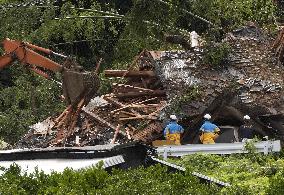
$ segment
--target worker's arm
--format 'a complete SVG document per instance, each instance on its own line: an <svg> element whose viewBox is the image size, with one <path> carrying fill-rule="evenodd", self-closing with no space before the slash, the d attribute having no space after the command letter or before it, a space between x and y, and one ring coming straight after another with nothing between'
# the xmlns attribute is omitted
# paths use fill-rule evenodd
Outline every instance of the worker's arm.
<svg viewBox="0 0 284 195"><path fill-rule="evenodd" d="M213 126L214 130L214 133L219 133L220 132L220 128L214 124L213 123L214 127Z"/></svg>
<svg viewBox="0 0 284 195"><path fill-rule="evenodd" d="M214 129L214 133L220 133L220 131L221 131L218 127Z"/></svg>
<svg viewBox="0 0 284 195"><path fill-rule="evenodd" d="M199 130L200 132L204 132L205 131L204 127L204 123Z"/></svg>
<svg viewBox="0 0 284 195"><path fill-rule="evenodd" d="M164 137L168 136L166 135L170 133L170 131L167 125L164 130Z"/></svg>

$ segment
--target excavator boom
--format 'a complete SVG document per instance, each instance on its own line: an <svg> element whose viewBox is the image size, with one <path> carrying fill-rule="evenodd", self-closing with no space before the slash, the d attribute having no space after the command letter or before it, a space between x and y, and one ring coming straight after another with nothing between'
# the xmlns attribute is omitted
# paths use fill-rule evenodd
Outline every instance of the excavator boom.
<svg viewBox="0 0 284 195"><path fill-rule="evenodd" d="M5 39L2 43L5 53L3 56L0 56L0 69L11 65L13 61L17 60L22 64L27 66L31 70L40 75L48 79L50 78L46 70L54 72L61 72L63 79L63 91L66 98L67 103L72 103L76 101L83 96L92 96L98 90L99 86L99 81L98 77L96 73L84 71L79 70L78 65L69 59L65 55L59 54L48 49L44 48L25 42L16 41L16 40ZM36 52L38 51L50 55L56 55L62 57L67 59L62 65Z"/></svg>
<svg viewBox="0 0 284 195"><path fill-rule="evenodd" d="M13 59L12 60L12 56L8 55L3 55L5 56L0 56L0 69L1 69L8 65L12 63Z"/></svg>
<svg viewBox="0 0 284 195"><path fill-rule="evenodd" d="M6 66L10 65L10 63L14 60L12 59L17 59L20 63L25 64L29 64L38 66L55 72L60 71L62 70L62 66L59 64L37 53L30 48L32 48L36 50L41 51L47 54L52 54L52 51L47 49L36 46L33 45L28 43L16 41L8 39L5 39L2 43L6 53L3 57L5 58L0 58L0 68L4 68Z"/></svg>

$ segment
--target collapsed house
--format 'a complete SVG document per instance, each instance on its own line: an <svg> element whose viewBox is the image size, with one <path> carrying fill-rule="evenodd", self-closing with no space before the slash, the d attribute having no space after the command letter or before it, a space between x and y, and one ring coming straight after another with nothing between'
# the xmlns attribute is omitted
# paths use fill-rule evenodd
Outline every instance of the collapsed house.
<svg viewBox="0 0 284 195"><path fill-rule="evenodd" d="M273 39L254 25L242 27L227 35L223 41L229 44L231 48L230 54L226 64L221 67L213 67L208 64L201 62L207 51L198 50L194 52L175 52L171 51L167 52L152 52L152 55L156 62L156 67L161 73L161 79L163 86L167 87L166 91L171 103L172 102L180 104L173 107L181 109L177 112L183 117L182 124L188 128L183 138L186 143L198 143L198 130L202 122L204 113L211 113L215 123L221 126L225 126L229 125L238 128L242 123L244 114L247 114L251 116L253 123L259 135L264 136L275 137L283 140L284 126L283 127L284 119L283 114L284 110L283 87L283 65L279 63L272 47ZM189 88L193 89L188 92Z"/></svg>
<svg viewBox="0 0 284 195"><path fill-rule="evenodd" d="M283 66L278 60L280 51L277 56L272 48L273 39L254 25L249 25L229 33L223 41L230 45L231 51L226 63L219 67L213 67L209 64L204 64L203 59L207 52L202 48L186 51L143 51L136 57L127 70L105 70L105 77L117 77L116 81L112 83L111 93L93 98L87 106L83 107L78 114L78 119L72 131L62 127L61 121L68 109L59 116L51 117L45 121L32 126L31 130L19 141L18 147L76 146L81 146L114 143L126 143L130 141L141 141L148 144L157 139L162 139L162 131L170 114L177 114L186 130L183 136L183 143L198 143L198 130L202 122L204 113L210 113L215 123L221 127L223 137L222 142L237 141L231 132L242 124L243 115L247 114L251 116L255 128L260 137L268 136L282 140L284 139L284 125ZM278 38L273 46L279 47L282 38Z"/></svg>

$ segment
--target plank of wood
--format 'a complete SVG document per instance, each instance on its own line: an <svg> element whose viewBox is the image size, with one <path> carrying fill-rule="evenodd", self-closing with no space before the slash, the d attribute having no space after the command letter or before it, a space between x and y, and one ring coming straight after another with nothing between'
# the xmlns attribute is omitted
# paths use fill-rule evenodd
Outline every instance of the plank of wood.
<svg viewBox="0 0 284 195"><path fill-rule="evenodd" d="M72 106L70 105L55 119L55 123L61 122L60 121L65 115L67 115L67 113L71 110Z"/></svg>
<svg viewBox="0 0 284 195"><path fill-rule="evenodd" d="M142 115L140 116L133 117L123 118L119 118L119 121L121 121L134 120L141 119L156 120L157 120L157 117L153 116L146 115Z"/></svg>
<svg viewBox="0 0 284 195"><path fill-rule="evenodd" d="M104 72L106 77L156 77L156 75L154 71L141 71L125 70L105 70Z"/></svg>
<svg viewBox="0 0 284 195"><path fill-rule="evenodd" d="M168 106L166 103L164 104L159 108L155 111L152 113L148 115L150 116L155 116L156 115L166 107Z"/></svg>
<svg viewBox="0 0 284 195"><path fill-rule="evenodd" d="M114 136L111 142L111 144L114 144L116 140L118 134L120 130L120 124L118 124L115 130Z"/></svg>
<svg viewBox="0 0 284 195"><path fill-rule="evenodd" d="M71 124L68 129L68 131L66 135L66 139L67 138L73 134L74 133L74 129L78 119L80 113L83 106L84 106L85 102L85 98L82 98L78 104L77 108L71 119Z"/></svg>
<svg viewBox="0 0 284 195"><path fill-rule="evenodd" d="M121 87L135 89L143 91L147 91L152 92L154 91L151 89L139 87L134 86L130 85L123 84L113 83L113 86L116 87Z"/></svg>
<svg viewBox="0 0 284 195"><path fill-rule="evenodd" d="M104 96L103 98L109 102L121 108L121 107L125 107L126 105L108 96ZM130 111L137 115L140 115L140 113L139 113L133 109L130 109Z"/></svg>
<svg viewBox="0 0 284 195"><path fill-rule="evenodd" d="M127 98L144 97L162 97L166 96L166 92L163 90L155 90L151 92L150 91L136 92L132 92L122 93L114 94L114 96L120 99Z"/></svg>
<svg viewBox="0 0 284 195"><path fill-rule="evenodd" d="M139 105L133 104L129 107L136 108L154 108L159 107L161 106L157 104L155 105L141 104Z"/></svg>
<svg viewBox="0 0 284 195"><path fill-rule="evenodd" d="M111 111L112 115L113 114L117 112L125 109L134 106L132 105L137 105L151 101L157 99L157 97L153 97L155 98L152 98L142 101L139 102L134 104L130 104L118 109Z"/></svg>
<svg viewBox="0 0 284 195"><path fill-rule="evenodd" d="M119 113L131 116L138 116L136 114L124 111L120 111Z"/></svg>

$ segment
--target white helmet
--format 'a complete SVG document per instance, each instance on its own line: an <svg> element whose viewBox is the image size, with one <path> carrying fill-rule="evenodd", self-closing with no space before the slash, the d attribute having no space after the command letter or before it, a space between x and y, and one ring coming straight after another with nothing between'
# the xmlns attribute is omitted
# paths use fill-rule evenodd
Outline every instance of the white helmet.
<svg viewBox="0 0 284 195"><path fill-rule="evenodd" d="M177 119L176 115L170 115L170 119L173 120L177 120Z"/></svg>
<svg viewBox="0 0 284 195"><path fill-rule="evenodd" d="M245 120L250 120L250 116L246 115L242 118Z"/></svg>
<svg viewBox="0 0 284 195"><path fill-rule="evenodd" d="M205 114L204 117L205 119L210 120L211 119L211 115L209 114Z"/></svg>

